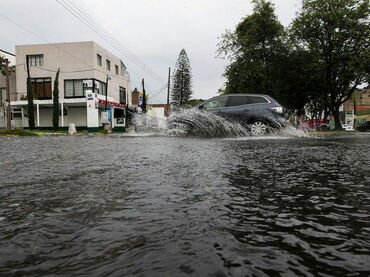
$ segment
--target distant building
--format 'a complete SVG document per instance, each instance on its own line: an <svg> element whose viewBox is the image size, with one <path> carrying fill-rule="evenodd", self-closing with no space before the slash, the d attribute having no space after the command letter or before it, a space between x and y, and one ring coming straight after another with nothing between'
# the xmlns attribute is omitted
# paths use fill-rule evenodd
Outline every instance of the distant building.
<svg viewBox="0 0 370 277"><path fill-rule="evenodd" d="M9 52L0 49L0 56L5 59L9 60L9 81L10 93L10 97L12 101L16 100L16 84L15 63L15 55ZM0 74L0 128L2 127L6 127L6 106L8 102L7 96L6 83L6 78L1 72Z"/></svg>
<svg viewBox="0 0 370 277"><path fill-rule="evenodd" d="M143 92L137 90L139 89L135 88L132 92L131 94L132 102L131 101L132 105L132 106L136 107L140 107L138 106L142 105L143 96Z"/></svg>
<svg viewBox="0 0 370 277"><path fill-rule="evenodd" d="M343 122L352 126L354 125L354 121L355 117L357 123L367 120L370 120L370 88L366 89L356 90L353 94L353 96L346 101L343 105Z"/></svg>
<svg viewBox="0 0 370 277"><path fill-rule="evenodd" d="M121 60L94 42L77 42L48 44L20 45L16 46L16 92L11 104L13 111L13 127L28 127L27 108L27 55L30 71L30 76L34 93L35 119L36 127L52 127L53 101L52 93L56 72L60 68L59 83L59 94L60 112L59 126L66 127L71 123L90 130L99 128L102 124L102 112L107 108L111 117L112 128L125 127L125 110L130 102L130 79L125 65ZM108 89L108 95L105 94Z"/></svg>

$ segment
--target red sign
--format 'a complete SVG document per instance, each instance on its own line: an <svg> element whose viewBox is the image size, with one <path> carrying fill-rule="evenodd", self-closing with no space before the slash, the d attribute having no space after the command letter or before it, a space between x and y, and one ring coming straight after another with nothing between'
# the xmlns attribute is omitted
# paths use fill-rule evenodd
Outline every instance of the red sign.
<svg viewBox="0 0 370 277"><path fill-rule="evenodd" d="M113 106L116 107L125 107L125 105L123 104L113 102L109 101L105 102L107 101L100 99L99 98L99 103L103 104L104 106L106 102L107 103L107 105Z"/></svg>
<svg viewBox="0 0 370 277"><path fill-rule="evenodd" d="M364 111L370 109L370 106L362 105L358 105L357 107L356 105L356 110L359 111Z"/></svg>

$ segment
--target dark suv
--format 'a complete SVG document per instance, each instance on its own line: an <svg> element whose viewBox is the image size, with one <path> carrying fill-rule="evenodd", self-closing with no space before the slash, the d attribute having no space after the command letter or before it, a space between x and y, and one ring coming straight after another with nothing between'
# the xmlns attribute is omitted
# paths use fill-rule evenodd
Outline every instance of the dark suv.
<svg viewBox="0 0 370 277"><path fill-rule="evenodd" d="M197 109L203 112L213 113L222 117L232 122L237 122L249 130L252 135L257 136L266 134L271 128L275 129L280 128L286 124L286 120L283 116L283 107L274 99L268 95L258 94L226 94L212 98L195 107Z"/></svg>

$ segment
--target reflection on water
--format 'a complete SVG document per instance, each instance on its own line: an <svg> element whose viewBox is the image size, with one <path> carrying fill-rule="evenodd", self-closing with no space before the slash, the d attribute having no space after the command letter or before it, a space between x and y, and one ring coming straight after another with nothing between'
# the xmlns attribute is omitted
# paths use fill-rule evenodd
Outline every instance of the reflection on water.
<svg viewBox="0 0 370 277"><path fill-rule="evenodd" d="M0 146L0 276L7 276L82 276L133 276L273 276L278 275L343 276L370 275L370 143L369 136L354 136L334 139L274 137L254 139L207 139L164 137L86 136L71 137L1 138Z"/></svg>

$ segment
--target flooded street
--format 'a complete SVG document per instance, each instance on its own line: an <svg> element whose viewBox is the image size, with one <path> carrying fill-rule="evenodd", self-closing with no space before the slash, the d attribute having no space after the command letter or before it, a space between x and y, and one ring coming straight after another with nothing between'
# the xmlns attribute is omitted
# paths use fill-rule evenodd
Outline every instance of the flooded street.
<svg viewBox="0 0 370 277"><path fill-rule="evenodd" d="M303 137L284 136L280 137L221 139L148 136L82 136L0 137L0 276L279 276L368 276L370 272L370 135L353 134L343 136Z"/></svg>

